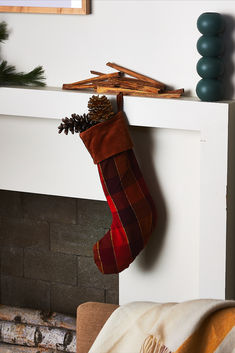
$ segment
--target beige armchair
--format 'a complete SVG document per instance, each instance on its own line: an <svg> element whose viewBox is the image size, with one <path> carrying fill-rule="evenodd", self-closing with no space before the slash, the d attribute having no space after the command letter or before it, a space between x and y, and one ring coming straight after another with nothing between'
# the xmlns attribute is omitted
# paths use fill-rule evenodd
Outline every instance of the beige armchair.
<svg viewBox="0 0 235 353"><path fill-rule="evenodd" d="M87 353L92 345L95 339L103 326L109 317L116 308L119 306L114 304L109 304L94 302L88 302L80 305L77 309L77 324L76 328L77 340L77 353Z"/></svg>

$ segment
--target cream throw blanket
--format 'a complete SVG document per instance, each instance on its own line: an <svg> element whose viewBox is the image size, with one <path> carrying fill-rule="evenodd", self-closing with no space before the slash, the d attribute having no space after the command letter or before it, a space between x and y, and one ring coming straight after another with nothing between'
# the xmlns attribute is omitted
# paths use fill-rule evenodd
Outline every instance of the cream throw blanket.
<svg viewBox="0 0 235 353"><path fill-rule="evenodd" d="M235 301L227 301L206 299L204 300L196 300L179 303L169 303L163 304L148 302L135 302L124 305L115 310L105 324L88 353L195 353L235 353Z"/></svg>

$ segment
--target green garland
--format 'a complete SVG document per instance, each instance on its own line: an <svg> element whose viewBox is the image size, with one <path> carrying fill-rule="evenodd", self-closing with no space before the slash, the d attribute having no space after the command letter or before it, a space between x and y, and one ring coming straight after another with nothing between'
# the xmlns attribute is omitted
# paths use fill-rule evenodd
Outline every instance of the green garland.
<svg viewBox="0 0 235 353"><path fill-rule="evenodd" d="M43 67L39 66L34 69L28 73L18 72L16 70L15 66L11 65L8 64L7 61L3 61L1 62L0 63L0 86L10 86L14 85L21 86L29 85L38 86L45 86L44 80L45 80ZM7 39L8 39L9 34L7 30L7 25L5 22L1 22L0 25L0 43Z"/></svg>

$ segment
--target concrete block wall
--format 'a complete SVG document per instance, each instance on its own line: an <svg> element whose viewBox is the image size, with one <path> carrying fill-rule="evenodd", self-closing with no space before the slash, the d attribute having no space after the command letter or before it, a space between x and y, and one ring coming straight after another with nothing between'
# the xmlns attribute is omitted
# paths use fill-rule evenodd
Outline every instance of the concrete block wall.
<svg viewBox="0 0 235 353"><path fill-rule="evenodd" d="M106 202L35 194L0 190L0 244L1 266L0 270L1 282L0 303L4 304L65 313L75 315L76 308L80 303L88 301L96 301L114 303L118 303L118 275L101 275L93 261L92 246L105 232L111 224L111 213Z"/></svg>

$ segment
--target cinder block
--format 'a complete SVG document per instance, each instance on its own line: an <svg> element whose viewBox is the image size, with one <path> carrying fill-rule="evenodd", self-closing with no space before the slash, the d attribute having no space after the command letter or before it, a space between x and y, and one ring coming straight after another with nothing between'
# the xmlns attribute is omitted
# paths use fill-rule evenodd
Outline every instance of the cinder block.
<svg viewBox="0 0 235 353"><path fill-rule="evenodd" d="M67 225L63 224L53 223L50 227L51 250L57 252L72 254L90 256L94 253L92 251L93 246L97 240L103 236L105 232L104 228L94 223L77 225Z"/></svg>
<svg viewBox="0 0 235 353"><path fill-rule="evenodd" d="M93 301L104 302L105 298L104 297L104 290L95 288L91 288L75 287L63 285L57 284L59 285L53 285L51 291L51 310L63 313L68 314L76 315L76 310L77 306L85 302L89 301Z"/></svg>
<svg viewBox="0 0 235 353"><path fill-rule="evenodd" d="M22 217L23 213L22 209L20 193L19 192L3 190L0 190L0 216L7 217Z"/></svg>
<svg viewBox="0 0 235 353"><path fill-rule="evenodd" d="M9 248L3 247L1 250L1 274L5 275L16 276L23 276L23 249L19 248Z"/></svg>
<svg viewBox="0 0 235 353"><path fill-rule="evenodd" d="M77 284L77 265L76 256L72 255L68 255L55 253L47 251L42 251L34 249L26 249L24 256L24 276L27 278L37 279L44 280L52 282L57 282L75 285Z"/></svg>
<svg viewBox="0 0 235 353"><path fill-rule="evenodd" d="M2 246L11 247L28 248L26 247L49 248L49 226L47 222L38 221L16 218L15 219L11 218L3 218L0 223L0 242Z"/></svg>
<svg viewBox="0 0 235 353"><path fill-rule="evenodd" d="M107 230L110 226L112 221L112 217L111 212L106 201L89 200L83 199L77 199L77 223L80 225L84 225L88 226L91 224L93 224L95 228L96 226Z"/></svg>
<svg viewBox="0 0 235 353"><path fill-rule="evenodd" d="M87 257L79 256L78 259L78 286L91 287L97 288L110 289L115 292L118 292L119 276L116 274L111 274L105 275L100 272L94 262L93 257Z"/></svg>
<svg viewBox="0 0 235 353"><path fill-rule="evenodd" d="M43 220L52 222L69 223L76 224L76 199L74 198L56 196L46 195L27 193L22 193L22 199L24 215L26 217L33 219Z"/></svg>
<svg viewBox="0 0 235 353"><path fill-rule="evenodd" d="M119 304L119 291L117 290L108 290L110 289L106 290L105 295L105 302L108 303L115 304Z"/></svg>
<svg viewBox="0 0 235 353"><path fill-rule="evenodd" d="M40 281L10 276L6 276L2 275L1 282L2 289L1 304L31 308L39 309L49 311L50 309L50 284L43 281Z"/></svg>

